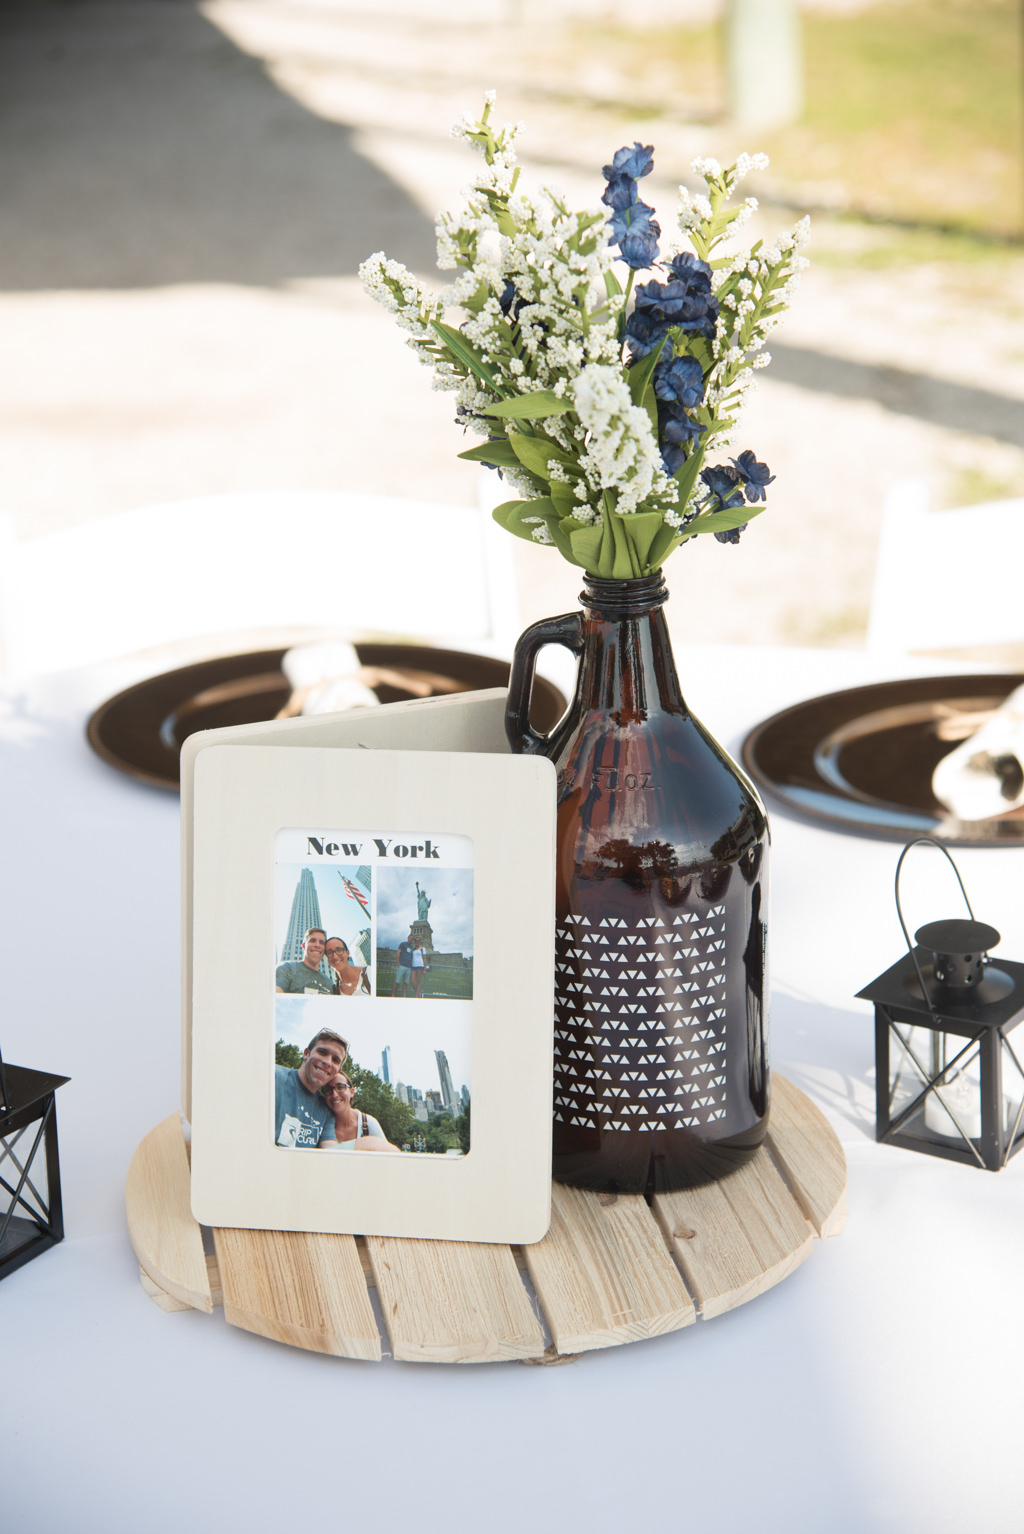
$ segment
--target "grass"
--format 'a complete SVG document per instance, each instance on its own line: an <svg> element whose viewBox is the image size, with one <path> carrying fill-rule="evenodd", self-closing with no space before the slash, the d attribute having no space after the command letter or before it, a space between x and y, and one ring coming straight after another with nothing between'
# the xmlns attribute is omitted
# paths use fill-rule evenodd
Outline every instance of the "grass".
<svg viewBox="0 0 1024 1534"><path fill-rule="evenodd" d="M980 235L1020 240L1024 235L1024 114L1021 81L1021 11L1018 0L890 0L855 14L804 13L802 23L807 101L803 119L795 126L764 136L763 144L737 145L724 119L724 36L720 29L675 27L643 32L575 27L572 32L581 81L604 78L606 97L615 94L638 116L718 120L723 150L764 148L771 154L775 185L805 200L932 227L921 233L941 241L943 229L952 229L969 245Z"/></svg>
<svg viewBox="0 0 1024 1534"><path fill-rule="evenodd" d="M786 179L838 181L851 205L870 213L1006 236L1024 234L1021 83L1021 22L1017 0L912 0L905 4L881 5L855 16L812 14L804 17L807 99L805 122L773 136L768 146L775 173Z"/></svg>
<svg viewBox="0 0 1024 1534"><path fill-rule="evenodd" d="M472 999L472 970L434 966L425 973L422 988L422 998ZM395 976L395 965L379 962L376 971L376 994L390 996ZM416 999L410 995L406 999Z"/></svg>
<svg viewBox="0 0 1024 1534"><path fill-rule="evenodd" d="M1022 485L1008 475L995 474L980 466L966 466L955 471L944 488L943 503L951 507L979 504L1011 498L1021 493Z"/></svg>
<svg viewBox="0 0 1024 1534"><path fill-rule="evenodd" d="M933 227L908 227L866 220L850 214L828 219L819 214L814 219L813 259L816 266L878 270L946 263L978 269L982 268L1011 279L1010 294L1015 290L1020 280L1021 246L986 237L984 232L944 232ZM1002 295L1009 302L1005 288Z"/></svg>

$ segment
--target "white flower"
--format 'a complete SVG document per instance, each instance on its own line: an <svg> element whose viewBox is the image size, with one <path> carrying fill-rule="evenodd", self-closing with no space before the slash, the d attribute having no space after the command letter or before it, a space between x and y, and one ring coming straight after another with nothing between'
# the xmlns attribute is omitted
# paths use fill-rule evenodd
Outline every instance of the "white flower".
<svg viewBox="0 0 1024 1534"><path fill-rule="evenodd" d="M758 199L751 197L744 201L731 225L731 232L734 232L748 222L759 207Z"/></svg>
<svg viewBox="0 0 1024 1534"><path fill-rule="evenodd" d="M592 487L616 490L616 508L622 515L634 511L650 498L661 498L670 503L677 498L676 485L664 473L659 450L647 411L632 403L628 386L616 368L590 363L580 372L574 386L574 401L577 415L589 434L581 465Z"/></svg>

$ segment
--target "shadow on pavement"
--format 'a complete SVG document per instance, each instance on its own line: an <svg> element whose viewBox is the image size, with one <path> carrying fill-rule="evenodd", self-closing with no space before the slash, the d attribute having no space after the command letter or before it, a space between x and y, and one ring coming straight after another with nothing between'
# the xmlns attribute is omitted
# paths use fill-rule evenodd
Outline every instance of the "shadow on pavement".
<svg viewBox="0 0 1024 1534"><path fill-rule="evenodd" d="M352 130L312 114L276 87L259 62L242 53L199 13L193 0L80 0L80 4L0 2L0 182L4 189L0 243L0 288L9 291L130 288L201 282L271 285L296 277L351 275L365 255L382 248L418 271L430 271L436 261L432 223L401 188L354 149Z"/></svg>
<svg viewBox="0 0 1024 1534"><path fill-rule="evenodd" d="M951 430L989 437L1024 449L1024 404L1020 399L898 368L855 361L809 349L772 342L772 379L812 391L840 397L872 400L884 409Z"/></svg>

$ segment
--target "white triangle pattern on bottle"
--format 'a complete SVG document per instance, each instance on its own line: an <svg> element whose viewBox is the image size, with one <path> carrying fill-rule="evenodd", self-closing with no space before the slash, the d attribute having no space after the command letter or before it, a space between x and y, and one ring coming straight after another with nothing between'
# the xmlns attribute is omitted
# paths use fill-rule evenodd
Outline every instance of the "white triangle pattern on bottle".
<svg viewBox="0 0 1024 1534"><path fill-rule="evenodd" d="M635 925L615 916L595 919L569 914L556 928L554 1115L556 1121L588 1128L615 1130L696 1128L726 1117L725 905L715 905L702 914L642 918Z"/></svg>

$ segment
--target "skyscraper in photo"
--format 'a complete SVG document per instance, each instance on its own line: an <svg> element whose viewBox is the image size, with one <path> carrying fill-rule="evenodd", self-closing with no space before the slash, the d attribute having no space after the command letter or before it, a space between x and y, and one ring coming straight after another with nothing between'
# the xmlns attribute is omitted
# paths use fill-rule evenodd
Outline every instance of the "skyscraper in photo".
<svg viewBox="0 0 1024 1534"><path fill-rule="evenodd" d="M389 1084L391 1080L391 1075L390 1071L391 1063L391 1045L383 1047L382 1056L382 1079L385 1084Z"/></svg>
<svg viewBox="0 0 1024 1534"><path fill-rule="evenodd" d="M318 896L312 870L303 867L294 894L285 942L281 953L279 963L301 960L303 956L303 940L309 927L323 928ZM334 975L324 956L319 964L319 972L333 983Z"/></svg>
<svg viewBox="0 0 1024 1534"><path fill-rule="evenodd" d="M442 1099L445 1109L454 1116L458 1116L461 1112L462 1104L455 1092L452 1078L446 1054L443 1050L434 1050L441 1086Z"/></svg>

